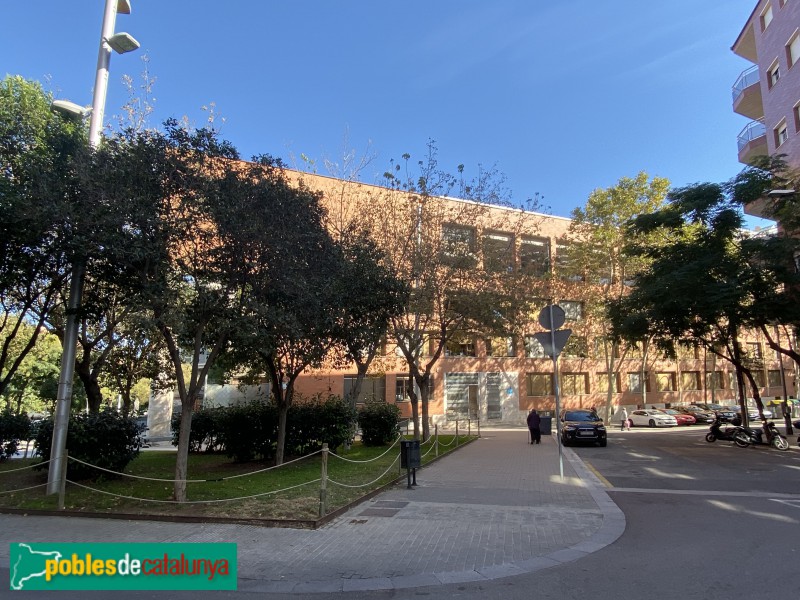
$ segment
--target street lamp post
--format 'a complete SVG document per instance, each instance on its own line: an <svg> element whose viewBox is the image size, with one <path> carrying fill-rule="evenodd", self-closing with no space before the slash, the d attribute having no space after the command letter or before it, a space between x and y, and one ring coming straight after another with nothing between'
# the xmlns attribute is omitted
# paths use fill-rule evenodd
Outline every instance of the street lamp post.
<svg viewBox="0 0 800 600"><path fill-rule="evenodd" d="M74 257L73 261L61 363L48 474L47 494L59 493L66 470L64 465L67 433L72 396L72 387L79 330L78 312L81 304L86 268L86 257ZM117 13L131 14L130 0L106 0L98 56L90 124L89 143L94 149L99 145L103 123L103 117L108 85L108 74L111 52L125 53L139 48L138 42L127 33L113 34ZM57 101L53 108L77 117L76 105L63 101Z"/></svg>

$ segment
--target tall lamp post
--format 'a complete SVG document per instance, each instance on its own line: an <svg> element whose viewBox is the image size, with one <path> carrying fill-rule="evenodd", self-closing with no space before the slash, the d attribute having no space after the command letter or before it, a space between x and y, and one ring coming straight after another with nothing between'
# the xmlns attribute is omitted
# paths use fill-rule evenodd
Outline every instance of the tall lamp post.
<svg viewBox="0 0 800 600"><path fill-rule="evenodd" d="M78 313L81 304L86 268L86 257L74 257L73 261L59 381L48 475L47 494L59 493L66 473L65 456L66 442L72 395L72 387L79 330ZM140 44L131 36L124 32L114 34L117 13L131 14L130 0L106 0L99 47L89 133L89 143L94 149L99 145L103 124L103 118L108 85L108 74L112 49L120 54L136 50ZM70 102L58 101L53 103L53 108L74 117L86 116L87 111Z"/></svg>

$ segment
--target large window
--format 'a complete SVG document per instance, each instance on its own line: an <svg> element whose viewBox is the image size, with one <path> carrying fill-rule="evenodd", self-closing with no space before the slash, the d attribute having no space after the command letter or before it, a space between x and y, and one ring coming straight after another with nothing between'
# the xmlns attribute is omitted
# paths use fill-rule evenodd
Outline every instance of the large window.
<svg viewBox="0 0 800 600"><path fill-rule="evenodd" d="M522 237L520 241L519 254L520 268L523 273L539 276L545 275L549 272L550 266L550 244L548 238L528 237Z"/></svg>
<svg viewBox="0 0 800 600"><path fill-rule="evenodd" d="M781 373L780 370L768 370L768 385L770 388L779 387L782 385Z"/></svg>
<svg viewBox="0 0 800 600"><path fill-rule="evenodd" d="M365 377L362 382L361 389L356 402L361 403L370 401L385 402L386 396L385 392L386 390L385 377ZM344 394L345 398L350 397L357 378L356 376L344 376Z"/></svg>
<svg viewBox="0 0 800 600"><path fill-rule="evenodd" d="M570 358L588 358L588 342L586 337L582 336L571 335L568 340L562 352L563 356Z"/></svg>
<svg viewBox="0 0 800 600"><path fill-rule="evenodd" d="M395 402L405 401L409 400L409 391L412 385L411 380L408 376L397 376L395 384ZM429 378L428 383L428 398L432 400L434 391L433 378Z"/></svg>
<svg viewBox="0 0 800 600"><path fill-rule="evenodd" d="M681 389L686 390L698 390L702 388L700 386L701 382L700 371L682 371L681 374Z"/></svg>
<svg viewBox="0 0 800 600"><path fill-rule="evenodd" d="M474 227L450 224L447 224L442 226L442 261L451 266L459 268L474 268L477 264L476 239L476 231Z"/></svg>
<svg viewBox="0 0 800 600"><path fill-rule="evenodd" d="M656 389L660 392L675 391L676 388L675 383L675 372L660 372L656 374Z"/></svg>
<svg viewBox="0 0 800 600"><path fill-rule="evenodd" d="M458 335L446 341L445 348L445 355L452 357L472 357L476 356L475 339L473 335Z"/></svg>
<svg viewBox="0 0 800 600"><path fill-rule="evenodd" d="M532 335L526 335L524 339L526 357L531 358L547 358L544 348L538 340Z"/></svg>
<svg viewBox="0 0 800 600"><path fill-rule="evenodd" d="M493 357L512 357L516 356L515 339L512 337L502 338L504 337L486 338L486 343L487 355Z"/></svg>
<svg viewBox="0 0 800 600"><path fill-rule="evenodd" d="M584 302L567 300L563 300L558 303L564 311L566 319L570 321L575 321L582 320L584 315Z"/></svg>
<svg viewBox="0 0 800 600"><path fill-rule="evenodd" d="M763 355L761 345L759 342L749 342L745 344L745 350L749 359L761 359Z"/></svg>
<svg viewBox="0 0 800 600"><path fill-rule="evenodd" d="M637 393L642 393L642 372L628 372L628 387L630 392ZM647 392L651 391L649 373L644 373L644 380Z"/></svg>
<svg viewBox="0 0 800 600"><path fill-rule="evenodd" d="M497 232L488 232L483 235L482 241L483 251L484 270L495 272L509 272L513 270L514 264L514 237L511 233Z"/></svg>
<svg viewBox="0 0 800 600"><path fill-rule="evenodd" d="M562 392L566 395L582 395L588 393L588 373L577 372L579 373L562 373L560 380Z"/></svg>
<svg viewBox="0 0 800 600"><path fill-rule="evenodd" d="M597 391L607 393L609 390L609 382L611 382L612 388L612 393L618 393L620 390L620 378L619 373L610 373L605 372L603 373L598 373L597 378Z"/></svg>
<svg viewBox="0 0 800 600"><path fill-rule="evenodd" d="M548 396L553 394L553 379L552 374L544 373L528 373L526 376L526 394L529 396Z"/></svg>
<svg viewBox="0 0 800 600"><path fill-rule="evenodd" d="M716 389L720 390L725 388L724 381L724 375L722 371L716 371L712 372L706 372L706 385L707 389Z"/></svg>
<svg viewBox="0 0 800 600"><path fill-rule="evenodd" d="M573 281L584 281L584 275L578 263L572 255L570 245L565 242L559 242L556 246L555 262L556 266L557 274L561 279L565 279Z"/></svg>

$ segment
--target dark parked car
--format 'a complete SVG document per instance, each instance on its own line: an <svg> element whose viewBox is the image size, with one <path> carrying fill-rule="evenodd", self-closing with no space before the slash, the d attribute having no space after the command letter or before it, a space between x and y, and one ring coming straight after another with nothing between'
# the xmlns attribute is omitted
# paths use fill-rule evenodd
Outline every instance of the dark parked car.
<svg viewBox="0 0 800 600"><path fill-rule="evenodd" d="M603 447L607 445L606 429L603 422L599 417L595 411L582 409L562 411L560 418L560 428L561 441L564 446L568 446L574 443L596 443Z"/></svg>
<svg viewBox="0 0 800 600"><path fill-rule="evenodd" d="M721 421L726 422L732 422L737 416L736 411L727 406L725 406L718 404L697 404L697 406L704 410L712 411L720 417Z"/></svg>
<svg viewBox="0 0 800 600"><path fill-rule="evenodd" d="M694 416L697 424L709 425L715 421L715 414L711 411L706 411L696 406L674 406L671 408L680 412L689 415Z"/></svg>

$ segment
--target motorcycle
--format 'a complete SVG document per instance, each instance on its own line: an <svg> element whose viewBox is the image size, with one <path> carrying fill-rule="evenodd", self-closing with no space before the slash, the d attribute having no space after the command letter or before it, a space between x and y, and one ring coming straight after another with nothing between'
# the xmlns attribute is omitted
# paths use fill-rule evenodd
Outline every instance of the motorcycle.
<svg viewBox="0 0 800 600"><path fill-rule="evenodd" d="M762 428L742 427L741 429L747 434L749 443L754 445L763 444L768 444L779 450L784 451L788 450L790 446L788 439L781 434L773 422L766 422Z"/></svg>
<svg viewBox="0 0 800 600"><path fill-rule="evenodd" d="M710 443L719 440L733 441L738 447L746 447L750 445L750 438L741 426L734 426L723 421L718 413L715 420L709 428L709 432L705 435L705 440ZM721 428L724 423L726 428Z"/></svg>

